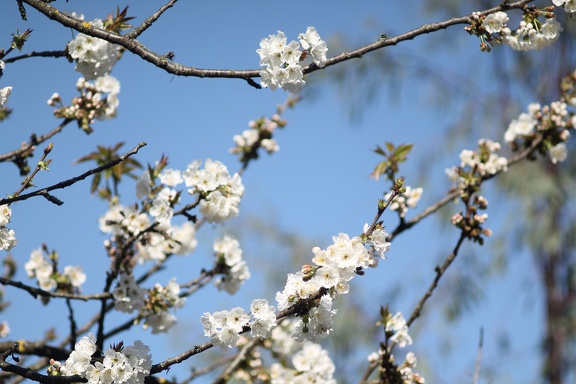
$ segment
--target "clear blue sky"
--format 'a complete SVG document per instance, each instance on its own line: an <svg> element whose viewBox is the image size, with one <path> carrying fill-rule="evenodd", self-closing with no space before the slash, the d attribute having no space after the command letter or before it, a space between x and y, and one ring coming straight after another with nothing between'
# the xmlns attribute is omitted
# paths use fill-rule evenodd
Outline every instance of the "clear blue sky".
<svg viewBox="0 0 576 384"><path fill-rule="evenodd" d="M434 168L418 161L418 152L443 151L442 135L452 116L433 107L427 87L414 79L397 82L398 89L383 88L382 94L398 94L393 103L384 96L366 108L361 120L351 120L332 88L327 88L312 100L305 100L285 114L289 126L277 134L280 152L251 164L243 178L246 189L240 216L261 216L283 229L320 240L322 248L338 233L360 234L363 224L373 218L377 200L386 186L367 177L379 159L371 150L387 141L415 144L415 158L402 172L414 187L424 174L429 179L420 207L431 204L450 187L443 168L456 163L459 150L450 148ZM121 81L120 105L117 119L95 123L95 131L90 137L71 125L55 138L50 172L42 172L34 182L43 187L84 172L90 166L71 163L101 145L125 141L126 150L145 140L148 144L136 157L143 163L155 162L163 153L169 155L171 167L183 170L191 160L209 158L223 161L232 172L240 167L235 157L228 153L233 135L241 133L251 119L271 114L287 95L284 91L256 90L240 80L184 78L174 77L127 52L111 73ZM402 32L437 19L418 11L422 2L409 0L404 7L396 2L366 1L299 2L285 3L265 1L216 1L208 2L180 2L138 39L156 52L174 51L178 63L202 68L257 69L259 40L282 29L291 40L311 25L326 39L339 33L351 41L369 43L381 33ZM535 288L523 295L516 294L527 281L535 281L525 256L511 260L511 276L491 282L479 307L470 311L458 325L449 324L436 312L420 331L411 349L422 355L428 366L420 370L434 383L459 383L469 381L473 371L479 328L485 327L484 363L497 372L495 383L535 383L539 366L535 365L541 328L539 296ZM20 243L11 251L21 267L16 279L29 283L23 267L31 251L45 242L60 253L62 265L81 265L89 274L84 293L95 293L101 289L107 262L96 220L106 211L106 205L88 194L89 181L55 193L65 204L59 208L39 198L13 205L12 227ZM35 58L7 65L0 86L14 86L8 105L15 111L1 126L0 153L13 150L33 133L42 134L59 124L46 102L53 92L59 92L66 101L75 95L75 84L79 75L65 59ZM408 314L434 277L433 266L453 248L457 232L430 219L394 241L388 260L362 278L354 279L349 299L353 299L355 287L373 298L401 281L406 283L394 309ZM256 293L269 299L284 285L262 287L262 264L288 268L287 264L271 255L245 254L255 279L247 285L248 294L235 297L211 293L190 299L187 307L175 313L183 324L169 339L138 330L123 338L129 344L138 337L151 346L155 363L204 341L199 314L243 305L246 309ZM0 316L10 322L12 339L39 339L46 328L55 326L60 336L67 333L67 314L63 301L44 307L30 296L10 287L5 289L12 306ZM15 1L0 5L0 46L7 47L15 30L35 29L23 52L62 49L76 33L29 9L27 22L20 20ZM457 26L448 32L455 40L427 58L435 67L468 75L462 66L469 60L483 60L489 68L493 57L479 52L477 42ZM198 236L201 244L195 254L176 261L175 268L158 276L163 285L175 274L180 283L196 276L201 267L210 267L213 236L234 228L235 221L215 230L206 226ZM56 7L85 14L89 21L126 4L100 0L96 2L55 2ZM3 196L15 192L21 180L14 165L2 164ZM129 11L136 24L158 8L160 2L134 2ZM424 36L392 49L402 53L424 51L429 38ZM93 313L94 305L74 303L79 325ZM123 184L122 203L134 203L133 182ZM502 355L496 347L505 333L510 335L510 354ZM504 218L504 207L492 198L491 218ZM477 74L478 87L490 87L490 78ZM367 19L385 27L384 31L365 28ZM390 229L397 223L393 214L383 217ZM476 250L476 257L490 251L488 246ZM433 299L427 309L435 313ZM440 347L450 344L451 354ZM379 304L372 304L375 317ZM470 146L481 137L472 137Z"/></svg>

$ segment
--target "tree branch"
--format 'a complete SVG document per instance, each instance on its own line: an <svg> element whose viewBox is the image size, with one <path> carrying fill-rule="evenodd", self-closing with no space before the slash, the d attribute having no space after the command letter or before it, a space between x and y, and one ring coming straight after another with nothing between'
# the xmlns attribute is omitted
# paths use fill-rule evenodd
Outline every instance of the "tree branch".
<svg viewBox="0 0 576 384"><path fill-rule="evenodd" d="M246 356L261 340L257 338L254 338L248 342L242 347L240 351L236 356L236 357L226 368L213 383L216 384L223 384L227 383L230 379L230 377L246 357Z"/></svg>
<svg viewBox="0 0 576 384"><path fill-rule="evenodd" d="M413 322L419 317L424 306L427 301L431 296L433 292L436 288L439 281L449 267L457 256L460 248L466 238L466 234L463 230L453 250L446 258L441 266L436 266L435 270L436 276L426 293L422 297L414 309L409 319L407 320L406 324L409 328Z"/></svg>
<svg viewBox="0 0 576 384"><path fill-rule="evenodd" d="M43 290L35 287L29 286L20 282L11 280L0 276L0 284L13 286L19 288L28 292L35 298L39 296L54 298L65 298L71 300L80 300L84 301L95 300L100 300L104 298L109 298L113 296L108 293L103 293L91 295L78 295L60 292L52 292Z"/></svg>
<svg viewBox="0 0 576 384"><path fill-rule="evenodd" d="M54 58L67 57L68 53L67 50L56 50L54 51L42 51L38 52L34 51L28 53L3 60L6 63L12 63L21 60L33 57L52 57Z"/></svg>
<svg viewBox="0 0 576 384"><path fill-rule="evenodd" d="M426 217L437 211L448 203L452 201L460 195L461 189L457 189L452 191L435 203L426 208L420 213L411 219L398 225L386 240L389 241L401 233L410 228ZM508 160L508 167L514 166L517 163L526 158L535 151L544 139L542 135L538 135L534 140L530 146ZM505 171L499 171L494 174L488 174L483 177L483 181L491 179L496 176Z"/></svg>
<svg viewBox="0 0 576 384"><path fill-rule="evenodd" d="M33 381L48 384L62 384L80 382L86 382L88 380L77 375L71 376L49 376L40 374L37 372L30 369L21 367L7 362L6 359L14 354L18 352L20 343L16 342L9 348L4 351L0 354L0 368L4 371L13 373Z"/></svg>
<svg viewBox="0 0 576 384"><path fill-rule="evenodd" d="M249 79L255 77L260 77L260 69L245 70L202 69L183 65L169 60L166 55L161 55L152 51L141 43L132 38L131 33L122 36L102 29L96 28L86 23L65 14L47 3L40 0L21 0L51 19L65 26L90 36L96 37L121 46L136 55L169 73L179 76L184 76L218 78L234 78ZM374 42L353 51L343 53L328 60L325 67L330 66L356 58L360 58L367 53L389 46L396 45L403 41L411 40L418 36L445 29L451 26L461 24L469 24L472 16L471 14L441 22L428 24L392 38L381 38ZM482 15L487 15L499 11L521 8L535 0L523 0L512 3L507 3L478 13ZM316 64L312 64L302 70L304 74L310 73L320 69ZM148 27L145 22L135 34L136 36ZM163 13L164 8L157 12ZM153 14L151 18L155 21ZM172 4L168 3L165 7Z"/></svg>
<svg viewBox="0 0 576 384"><path fill-rule="evenodd" d="M152 26L153 23L158 20L161 15L167 10L173 6L178 0L172 0L163 6L156 12L149 17L139 26L133 29L132 31L125 35L126 38L131 39L135 39L143 33L147 29Z"/></svg>
<svg viewBox="0 0 576 384"><path fill-rule="evenodd" d="M123 155L108 163L88 171L76 177L55 184L46 188L40 189L30 193L21 195L13 198L0 199L0 205L6 204L10 204L17 201L25 200L32 197L39 196L46 196L49 192L53 190L66 188L92 175L112 167L116 165L137 153L139 149L147 145L145 142L140 142L135 148Z"/></svg>
<svg viewBox="0 0 576 384"><path fill-rule="evenodd" d="M24 144L18 149L5 154L0 155L0 162L13 161L17 158L22 156L26 152L31 150L34 146L39 144L47 140L63 130L65 126L69 124L73 120L65 119L63 122L51 131L44 135L38 137L34 134L32 135L28 144Z"/></svg>

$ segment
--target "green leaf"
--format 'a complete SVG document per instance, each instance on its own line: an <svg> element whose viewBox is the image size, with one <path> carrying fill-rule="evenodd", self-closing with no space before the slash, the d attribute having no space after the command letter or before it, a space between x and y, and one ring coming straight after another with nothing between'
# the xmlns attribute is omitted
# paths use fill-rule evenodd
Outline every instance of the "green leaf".
<svg viewBox="0 0 576 384"><path fill-rule="evenodd" d="M413 146L413 144L402 144L396 148L395 155L396 159L399 161L404 161L406 157L411 150Z"/></svg>

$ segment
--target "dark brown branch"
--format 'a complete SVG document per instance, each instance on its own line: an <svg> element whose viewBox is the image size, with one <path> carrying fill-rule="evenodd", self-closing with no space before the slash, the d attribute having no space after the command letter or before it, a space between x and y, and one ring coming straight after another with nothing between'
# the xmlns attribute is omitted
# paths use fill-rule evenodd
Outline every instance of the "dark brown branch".
<svg viewBox="0 0 576 384"><path fill-rule="evenodd" d="M66 299L66 302L69 313L70 329L70 337L71 335L70 348L72 350L74 350L76 341L77 339L77 325L74 317L74 313L72 305L70 299Z"/></svg>
<svg viewBox="0 0 576 384"><path fill-rule="evenodd" d="M39 51L41 52L34 51L21 55L12 57L4 60L5 63L12 63L21 60L34 57L52 57L54 58L67 57L67 50L56 50L54 51Z"/></svg>
<svg viewBox="0 0 576 384"><path fill-rule="evenodd" d="M197 346L179 355L172 358L167 359L161 363L155 364L151 368L150 375L155 374L163 371L169 369L172 365L180 363L195 355L205 351L213 347L213 342L209 342L204 344Z"/></svg>
<svg viewBox="0 0 576 384"><path fill-rule="evenodd" d="M182 362L193 356L211 348L214 346L212 342L209 342L195 347L175 357L167 359L161 363L153 365L149 374L155 374L167 369L171 366ZM281 322L285 318L303 313L305 309L309 308L311 302L318 300L324 295L327 294L328 290L324 288L320 288L318 292L307 299L303 299L291 307L276 314L277 323ZM249 332L252 328L245 326L240 334Z"/></svg>
<svg viewBox="0 0 576 384"><path fill-rule="evenodd" d="M452 191L435 203L426 208L420 213L413 218L407 221L402 223L392 232L387 240L389 241L393 238L416 224L423 219L429 216L459 196L462 191L458 189L453 191ZM543 141L543 135L538 135L531 144L531 146L525 149L513 157L508 162L508 167L512 166L524 159L534 152ZM500 171L494 174L489 174L483 177L483 181L491 179L504 171Z"/></svg>
<svg viewBox="0 0 576 384"><path fill-rule="evenodd" d="M437 266L435 270L437 275L427 291L416 306L407 322L408 327L419 317L425 303L431 296L443 274L453 261L457 255L458 250L466 236L463 232L454 250L445 260L442 267ZM392 233L387 240L389 241L394 237L415 225L423 219L439 209L460 195L461 190L455 190L437 202L427 208L421 213L409 221L400 224ZM535 138L530 147L525 149L508 161L508 167L513 166L533 153L543 141L543 136L540 135ZM376 368L380 362L370 363L359 382L364 384ZM500 171L495 174L486 176L483 180L487 180L492 178L505 171Z"/></svg>
<svg viewBox="0 0 576 384"><path fill-rule="evenodd" d="M238 354L233 355L224 357L205 367L201 369L193 369L192 374L186 379L182 381L182 384L188 383L192 381L196 378L203 375L207 374L215 370L223 365L234 361Z"/></svg>
<svg viewBox="0 0 576 384"><path fill-rule="evenodd" d="M93 36L121 46L167 72L179 76L185 76L219 78L239 78L246 79L259 77L260 69L246 70L203 69L185 66L169 60L166 56L155 53L139 42L129 37L130 33L123 36L101 29L93 27L58 10L47 3L40 0L23 0L23 2L31 6L49 18L56 21L64 26L69 27L87 35ZM382 38L377 41L350 52L343 53L328 60L325 66L330 66L356 58L360 58L367 53L389 46L395 45L403 41L411 40L418 36L445 29L451 26L470 23L472 15L467 15L442 22L427 24L415 29L392 38ZM523 0L505 4L478 13L482 16L499 11L521 8L535 0ZM303 70L304 75L320 69L316 64L312 64Z"/></svg>
<svg viewBox="0 0 576 384"><path fill-rule="evenodd" d="M53 358L57 360L64 360L69 357L69 352L61 348L56 347L52 347L45 344L45 341L38 341L34 342L30 341L18 341L19 345L18 354L23 355L31 355L43 357ZM4 351L10 348L14 345L15 341L4 341L0 343L0 351Z"/></svg>
<svg viewBox="0 0 576 384"><path fill-rule="evenodd" d="M470 24L472 16L472 14L455 18L441 22L427 24L415 29L391 38L384 37L373 43L350 52L345 52L327 60L325 67L337 64L341 62L356 58L360 58L364 55L373 51L389 46L396 45L401 42L411 40L419 36L446 29L454 25L465 24ZM506 5L502 4L498 6L478 13L483 16L500 11L515 9L521 9L527 4L535 0L523 0L512 3ZM304 74L312 72L318 69L315 64L312 64L303 70Z"/></svg>
<svg viewBox="0 0 576 384"><path fill-rule="evenodd" d="M214 382L214 384L223 384L227 383L230 377L244 360L249 352L259 343L260 343L260 339L254 338L245 344L232 362L226 368L219 376Z"/></svg>
<svg viewBox="0 0 576 384"><path fill-rule="evenodd" d="M36 175L42 170L41 164L45 164L46 159L48 155L51 151L53 147L53 145L51 142L44 150L42 156L38 162L33 172L27 176L26 176L25 180L21 183L20 189L11 196L14 198L18 196L26 189L33 185L33 180Z"/></svg>
<svg viewBox="0 0 576 384"><path fill-rule="evenodd" d="M6 359L18 352L19 344L17 341L9 348L4 351L0 354L0 367L3 371L10 372L27 379L38 382L48 384L62 384L78 382L86 382L88 380L77 375L71 376L51 376L43 375L33 370L15 365L7 362Z"/></svg>
<svg viewBox="0 0 576 384"><path fill-rule="evenodd" d="M426 292L419 301L406 323L409 328L413 322L419 317L424 306L427 301L431 296L437 286L439 281L449 267L457 256L460 248L466 238L466 235L463 231L460 236L456 245L453 250L446 258L441 266L436 266L435 270L436 274L435 278Z"/></svg>
<svg viewBox="0 0 576 384"><path fill-rule="evenodd" d="M456 257L460 247L466 238L466 234L462 232L458 241L452 252L446 258L442 266L436 266L435 270L436 272L436 276L429 288L417 304L406 324L408 327L419 317L426 302L431 296L437 286L440 279ZM380 361L383 357L382 356L377 361L370 363L358 383L365 383L374 371L379 365ZM396 343L392 343L389 347L390 354Z"/></svg>
<svg viewBox="0 0 576 384"><path fill-rule="evenodd" d="M35 299L39 296L54 298L65 298L71 300L80 300L84 301L93 300L100 300L104 298L109 298L113 296L108 293L101 294L87 295L78 295L66 293L58 292L53 292L47 291L34 287L26 285L20 282L0 277L0 284L13 286L24 290L31 294Z"/></svg>
<svg viewBox="0 0 576 384"><path fill-rule="evenodd" d="M112 167L116 165L137 153L139 149L147 145L145 142L140 142L135 148L114 160L113 160L108 163L93 169L89 170L81 175L55 184L46 188L40 189L30 193L21 195L13 198L0 199L0 205L6 204L10 204L17 201L25 200L32 197L45 195L52 190L61 189L68 187L92 175Z"/></svg>

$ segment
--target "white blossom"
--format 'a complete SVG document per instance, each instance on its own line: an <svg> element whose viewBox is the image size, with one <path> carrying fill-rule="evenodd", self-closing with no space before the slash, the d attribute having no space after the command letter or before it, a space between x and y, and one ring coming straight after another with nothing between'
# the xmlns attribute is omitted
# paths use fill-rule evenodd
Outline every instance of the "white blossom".
<svg viewBox="0 0 576 384"><path fill-rule="evenodd" d="M203 314L201 318L203 325L205 335L210 337L213 344L222 348L222 349L231 348L235 346L240 337L238 333L242 331L244 325L249 323L250 317L244 313L242 308L237 307L232 309L231 311L224 310L211 314L207 312Z"/></svg>
<svg viewBox="0 0 576 384"><path fill-rule="evenodd" d="M500 11L491 14L487 16L483 23L484 27L488 33L497 33L501 31L506 25L509 19L506 13Z"/></svg>
<svg viewBox="0 0 576 384"><path fill-rule="evenodd" d="M80 266L66 266L63 271L63 275L68 277L72 286L78 288L80 288L82 284L86 281L86 274L85 274Z"/></svg>
<svg viewBox="0 0 576 384"><path fill-rule="evenodd" d="M71 57L77 61L76 70L79 72L88 80L94 80L109 73L118 58L119 47L118 46L98 38L79 33L68 45L68 51ZM103 29L103 23L100 19L96 19L91 22L93 27Z"/></svg>
<svg viewBox="0 0 576 384"><path fill-rule="evenodd" d="M10 222L11 214L11 210L8 205L1 205L0 208L0 226L4 226L8 224Z"/></svg>
<svg viewBox="0 0 576 384"><path fill-rule="evenodd" d="M71 353L65 364L61 366L60 370L65 376L78 375L87 379L89 383L100 384L109 384L113 383L120 384L128 383L132 384L143 383L145 377L149 375L152 363L149 347L137 339L132 346L125 346L120 352L111 348L104 351L102 362L98 361L92 362L92 356L96 351L96 341L93 335L84 336L75 346L75 349Z"/></svg>
<svg viewBox="0 0 576 384"><path fill-rule="evenodd" d="M565 11L568 13L572 13L576 12L576 0L552 0L553 4L557 6L563 6Z"/></svg>
<svg viewBox="0 0 576 384"><path fill-rule="evenodd" d="M114 300L114 308L120 312L131 313L135 311L139 311L144 307L144 303L146 292L146 290L138 286L133 275L131 274L121 273L117 285L112 293Z"/></svg>
<svg viewBox="0 0 576 384"><path fill-rule="evenodd" d="M567 149L565 144L563 143L559 143L552 147L549 151L552 163L554 164L565 161L567 157Z"/></svg>
<svg viewBox="0 0 576 384"><path fill-rule="evenodd" d="M9 95L11 94L13 87L9 86L1 89L0 90L0 107L2 107L7 103Z"/></svg>
<svg viewBox="0 0 576 384"><path fill-rule="evenodd" d="M183 180L181 176L181 172L179 170L169 169L165 169L159 176L161 182L166 185L170 187L174 187L182 183L184 181Z"/></svg>
<svg viewBox="0 0 576 384"><path fill-rule="evenodd" d="M324 67L325 63L327 59L326 54L328 49L325 41L321 39L318 33L315 28L310 26L307 29L305 33L302 33L298 36L303 49L309 51L314 61L320 68Z"/></svg>

